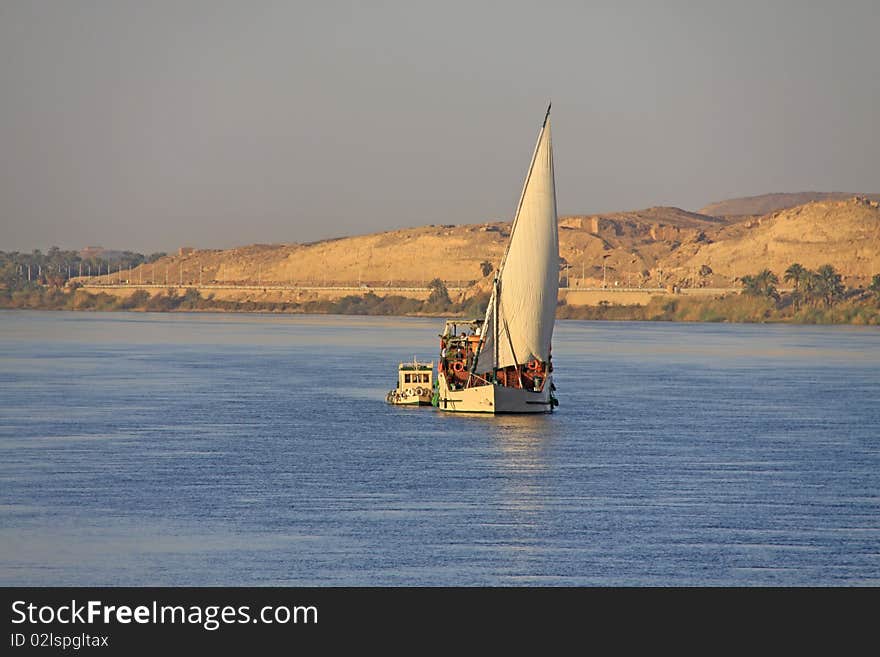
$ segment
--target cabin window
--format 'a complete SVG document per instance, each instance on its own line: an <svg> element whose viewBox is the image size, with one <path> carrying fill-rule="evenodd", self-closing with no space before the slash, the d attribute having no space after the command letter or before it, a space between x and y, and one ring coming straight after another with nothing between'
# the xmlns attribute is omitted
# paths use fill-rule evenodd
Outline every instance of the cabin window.
<svg viewBox="0 0 880 657"><path fill-rule="evenodd" d="M409 374L405 374L404 377L404 382L406 383L410 383L411 381L411 375Z"/></svg>

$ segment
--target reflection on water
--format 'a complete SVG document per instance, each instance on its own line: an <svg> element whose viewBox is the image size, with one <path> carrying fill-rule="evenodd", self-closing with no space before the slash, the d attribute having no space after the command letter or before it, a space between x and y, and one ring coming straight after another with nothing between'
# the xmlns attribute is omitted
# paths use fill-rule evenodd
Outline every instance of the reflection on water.
<svg viewBox="0 0 880 657"><path fill-rule="evenodd" d="M262 585L357 584L880 584L880 331L854 328L570 322L558 324L554 347L560 410L549 416L468 416L384 405L399 360L435 358L440 319L258 315L0 312L0 584Z"/></svg>
<svg viewBox="0 0 880 657"><path fill-rule="evenodd" d="M537 415L535 416L515 416L499 417L492 424L492 432L498 456L495 462L500 472L505 474L503 492L507 499L507 506L520 512L541 510L549 495L544 486L545 479L541 475L547 468L545 450L548 442L552 441L556 418L552 415Z"/></svg>

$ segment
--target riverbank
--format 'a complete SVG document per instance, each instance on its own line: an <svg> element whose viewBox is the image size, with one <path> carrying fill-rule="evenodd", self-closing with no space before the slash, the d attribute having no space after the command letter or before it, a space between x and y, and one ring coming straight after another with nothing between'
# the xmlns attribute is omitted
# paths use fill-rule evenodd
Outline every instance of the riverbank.
<svg viewBox="0 0 880 657"><path fill-rule="evenodd" d="M443 317L447 316L480 317L485 313L489 295L478 295L462 302L426 301L401 296L351 295L335 300L312 300L303 302L245 301L217 299L211 294L203 296L193 287L180 294L171 289L154 296L140 289L127 297L85 291L35 285L14 290L0 290L0 309L173 312L272 312L279 313ZM737 294L708 297L666 296L653 298L645 305L615 305L604 303L594 306L560 304L557 310L557 319L753 323L770 323L880 325L880 298L866 293L852 296L831 306L817 305L796 306L788 300L776 300Z"/></svg>
<svg viewBox="0 0 880 657"><path fill-rule="evenodd" d="M791 303L780 303L770 299L735 294L716 298L675 297L671 298L656 297L645 306L634 305L560 306L557 312L557 319L632 321L671 321L694 322L824 324L880 325L880 302L868 296L841 301L830 307L818 306L804 306L797 308Z"/></svg>

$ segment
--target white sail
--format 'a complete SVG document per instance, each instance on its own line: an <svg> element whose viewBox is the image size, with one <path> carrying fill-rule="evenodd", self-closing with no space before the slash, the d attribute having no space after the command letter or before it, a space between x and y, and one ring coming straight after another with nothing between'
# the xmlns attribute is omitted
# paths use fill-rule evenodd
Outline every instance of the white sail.
<svg viewBox="0 0 880 657"><path fill-rule="evenodd" d="M508 247L498 271L498 277L483 328L484 341L475 371L480 372L526 363L533 358L546 363L549 359L558 293L559 246L552 146L549 114L540 132L530 168L526 177L520 202L512 227Z"/></svg>

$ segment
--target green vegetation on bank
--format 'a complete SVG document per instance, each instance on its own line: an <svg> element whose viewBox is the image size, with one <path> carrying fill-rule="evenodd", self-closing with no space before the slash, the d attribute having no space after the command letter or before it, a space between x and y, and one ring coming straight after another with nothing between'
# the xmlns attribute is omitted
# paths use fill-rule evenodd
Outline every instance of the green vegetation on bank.
<svg viewBox="0 0 880 657"><path fill-rule="evenodd" d="M786 292L778 291L779 279L772 271L764 270L755 275L742 277L743 294L732 293L710 298L674 294L654 297L647 305L611 305L604 302L597 306L573 306L560 303L556 316L562 319L727 322L783 322L813 324L845 324L880 325L880 274L875 275L867 288L848 289L842 284L840 275L829 264L813 272L795 264L785 272L785 280L793 286ZM369 292L363 295L351 295L335 300L314 300L302 302L238 301L216 299L212 293L203 297L197 289L191 288L181 295L174 287L153 296L142 289L124 297L72 288L37 284L16 278L12 285L0 283L0 308L7 309L168 311L273 312L362 315L440 315L478 317L484 315L488 302L488 294L478 295L461 303L451 302L446 286L438 279L431 281L429 299L424 301L396 295L381 297Z"/></svg>
<svg viewBox="0 0 880 657"><path fill-rule="evenodd" d="M0 288L0 309L84 310L101 311L125 310L166 312L173 311L270 312L362 315L423 315L481 316L485 313L489 295L478 295L461 303L451 302L444 286L441 293L432 294L426 302L397 295L381 297L372 293L346 296L336 300L313 300L304 302L238 301L216 299L212 293L203 297L197 289L190 288L180 295L174 287L152 296L145 290L141 289L126 297L120 297L101 292L96 294L85 290L44 286L31 283L13 288Z"/></svg>
<svg viewBox="0 0 880 657"><path fill-rule="evenodd" d="M82 256L79 252L62 250L54 245L45 253L38 249L29 253L0 251L0 284L10 288L15 288L27 283L55 286L63 285L71 278L84 275L95 276L128 270L141 264L154 262L167 254L157 252L148 256L130 251L99 251L97 255Z"/></svg>
<svg viewBox="0 0 880 657"><path fill-rule="evenodd" d="M831 265L824 265L814 272L795 263L786 270L784 277L793 287L789 292L781 293L778 288L779 279L772 271L765 269L754 275L741 278L743 294L732 293L712 298L673 295L653 298L646 306L630 305L560 306L557 317L571 319L720 322L783 322L807 324L843 324L880 325L880 274L875 275L867 289L847 289L842 282L842 278Z"/></svg>
<svg viewBox="0 0 880 657"><path fill-rule="evenodd" d="M676 296L655 297L645 306L634 305L560 306L556 317L563 319L665 321L756 323L782 322L805 324L835 324L880 325L880 304L870 298L852 299L840 303L831 308L803 308L797 311L791 306L779 308L773 301L736 294L730 294L715 298Z"/></svg>

